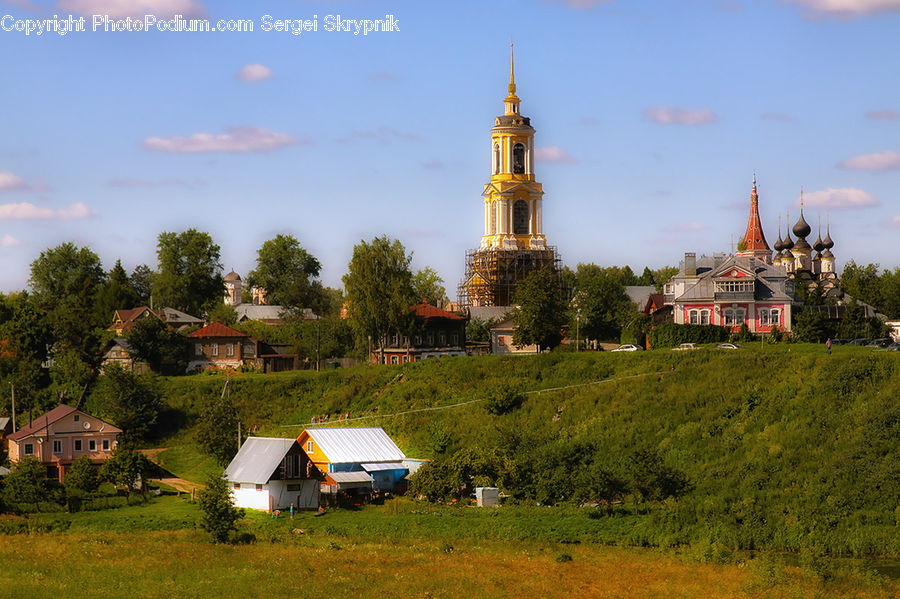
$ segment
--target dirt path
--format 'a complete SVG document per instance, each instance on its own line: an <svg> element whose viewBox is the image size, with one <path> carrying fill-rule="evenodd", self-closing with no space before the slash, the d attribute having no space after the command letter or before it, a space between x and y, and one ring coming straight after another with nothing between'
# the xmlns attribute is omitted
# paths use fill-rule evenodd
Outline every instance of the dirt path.
<svg viewBox="0 0 900 599"><path fill-rule="evenodd" d="M148 479L152 482L157 482L172 487L181 492L190 493L194 492L204 487L204 485L200 484L170 475L166 476ZM156 448L152 449L139 450L152 462L159 465L158 455L169 448ZM164 468L160 467L162 471L167 473Z"/></svg>

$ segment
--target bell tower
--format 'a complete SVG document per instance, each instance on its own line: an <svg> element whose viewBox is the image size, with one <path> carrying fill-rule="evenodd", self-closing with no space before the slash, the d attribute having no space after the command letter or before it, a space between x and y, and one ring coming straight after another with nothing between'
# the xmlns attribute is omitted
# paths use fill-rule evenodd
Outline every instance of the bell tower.
<svg viewBox="0 0 900 599"><path fill-rule="evenodd" d="M491 134L491 176L483 191L484 205L484 232L480 248L525 249L544 249L546 245L541 216L543 191L540 183L536 182L534 172L534 131L529 118L520 115L520 100L516 93L513 50L511 44L509 92L504 101L505 113L495 118Z"/></svg>
<svg viewBox="0 0 900 599"><path fill-rule="evenodd" d="M543 228L542 212L543 192L542 185L536 181L534 169L534 130L528 117L522 116L520 109L520 99L516 94L513 48L511 43L508 93L504 100L504 114L495 117L491 133L490 161L491 171L490 180L483 188L483 232L480 247L467 253L466 277L458 288L459 304L464 307L509 306L514 302L516 283L533 271L548 267L559 273L559 259L554 247L547 246Z"/></svg>

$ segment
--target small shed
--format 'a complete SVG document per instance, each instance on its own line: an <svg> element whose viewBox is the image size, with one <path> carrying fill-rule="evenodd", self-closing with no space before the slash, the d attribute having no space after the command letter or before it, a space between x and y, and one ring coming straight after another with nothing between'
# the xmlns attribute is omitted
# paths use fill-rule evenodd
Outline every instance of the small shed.
<svg viewBox="0 0 900 599"><path fill-rule="evenodd" d="M297 509L316 509L319 504L319 482L324 478L308 458L294 439L255 437L250 437L245 442L226 470L224 476L228 480L235 506L268 511L289 508L291 504Z"/></svg>

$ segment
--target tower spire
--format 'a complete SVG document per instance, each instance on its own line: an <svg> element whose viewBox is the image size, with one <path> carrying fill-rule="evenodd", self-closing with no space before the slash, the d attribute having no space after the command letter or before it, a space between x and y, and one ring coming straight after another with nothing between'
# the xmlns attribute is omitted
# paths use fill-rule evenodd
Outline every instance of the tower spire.
<svg viewBox="0 0 900 599"><path fill-rule="evenodd" d="M510 50L510 80L509 84L508 89L509 94L515 94L516 88L514 77L514 60L513 49L514 45L511 37Z"/></svg>
<svg viewBox="0 0 900 599"><path fill-rule="evenodd" d="M737 254L739 256L750 256L755 257L767 263L771 263L771 250L766 241L762 228L759 213L756 177L754 172L752 189L750 198L751 202L747 228L742 240L741 247Z"/></svg>

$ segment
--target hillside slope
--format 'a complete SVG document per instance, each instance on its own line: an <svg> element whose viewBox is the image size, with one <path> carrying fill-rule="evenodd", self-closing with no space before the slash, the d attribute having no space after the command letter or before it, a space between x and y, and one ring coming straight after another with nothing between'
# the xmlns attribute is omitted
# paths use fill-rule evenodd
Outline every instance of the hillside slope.
<svg viewBox="0 0 900 599"><path fill-rule="evenodd" d="M897 524L900 517L900 355L839 347L831 357L815 346L783 345L729 352L714 351L564 354L531 356L440 359L401 366L233 377L231 394L246 424L259 427L259 434L291 436L314 415L350 413L354 424L383 426L411 457L458 456L461 449L501 460L503 474L493 467L473 473L507 488L515 501L567 503L585 500L583 491L598 476L633 477L636 456L655 455L667 469L685 476L688 486L664 501L639 502L640 495L629 493L624 504L611 510L609 520L625 542L660 544L715 542L738 548L814 549L857 554L899 554ZM222 392L223 376L198 376L167 379L167 400L182 427L177 434L184 437L205 403ZM489 414L480 398L503 383L531 392L520 407L500 416ZM429 409L463 403L449 409Z"/></svg>

